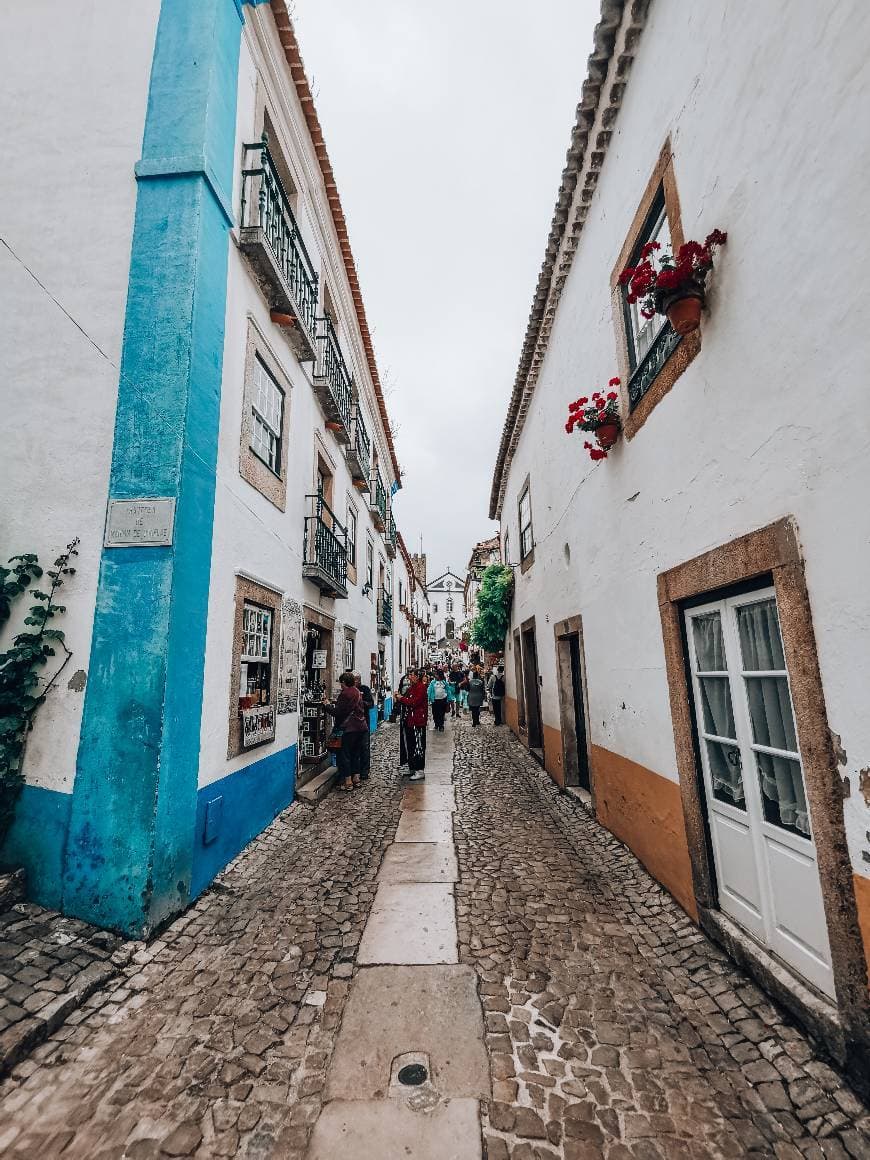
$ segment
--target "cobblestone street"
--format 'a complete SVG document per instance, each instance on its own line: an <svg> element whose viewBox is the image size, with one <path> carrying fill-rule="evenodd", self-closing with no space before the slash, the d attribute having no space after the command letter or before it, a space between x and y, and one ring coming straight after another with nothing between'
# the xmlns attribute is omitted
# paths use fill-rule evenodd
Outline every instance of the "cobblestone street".
<svg viewBox="0 0 870 1160"><path fill-rule="evenodd" d="M464 722L453 726L458 963L475 968L484 1010L493 1099L482 1103L483 1154L490 1160L612 1160L756 1156L870 1158L870 1115L797 1031L697 929L620 844L599 827L580 802L560 794L506 729L472 729ZM372 781L354 795L333 794L315 809L297 804L280 817L187 913L133 959L109 987L98 991L0 1085L0 1155L95 1160L173 1156L303 1157L322 1106L333 1048L357 968L356 954L374 900L383 854L394 838L402 804L395 729L387 727L374 740Z"/></svg>

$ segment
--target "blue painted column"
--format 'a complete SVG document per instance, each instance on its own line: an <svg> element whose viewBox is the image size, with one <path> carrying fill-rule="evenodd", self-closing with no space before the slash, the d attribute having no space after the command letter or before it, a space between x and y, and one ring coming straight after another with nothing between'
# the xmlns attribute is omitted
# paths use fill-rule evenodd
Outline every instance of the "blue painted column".
<svg viewBox="0 0 870 1160"><path fill-rule="evenodd" d="M170 548L104 548L101 562L88 681L66 853L63 906L65 911L133 935L147 933L190 898L219 421L239 57L242 12L236 0L163 0L158 24L141 161L136 168L138 187L109 498L173 497L177 500L174 542Z"/></svg>

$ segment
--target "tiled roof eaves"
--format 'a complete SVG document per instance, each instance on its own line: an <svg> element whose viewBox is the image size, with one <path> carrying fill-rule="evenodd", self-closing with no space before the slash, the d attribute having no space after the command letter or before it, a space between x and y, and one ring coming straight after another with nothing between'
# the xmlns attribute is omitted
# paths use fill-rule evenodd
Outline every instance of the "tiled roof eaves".
<svg viewBox="0 0 870 1160"><path fill-rule="evenodd" d="M373 345L368 325L357 273L348 235L347 225L314 102L306 76L299 46L285 0L271 0L270 6L289 68L303 111L325 185L328 203L338 238L363 342L369 371L372 381L396 480L401 484L401 473L394 446L388 415L377 368Z"/></svg>
<svg viewBox="0 0 870 1160"><path fill-rule="evenodd" d="M489 513L491 520L500 518L508 469L522 431L539 371L544 358L560 295L570 270L607 151L629 73L652 0L601 0L600 18L594 32L594 46L587 63L587 75L583 85L562 176L542 267L539 275L521 355L504 425L492 483ZM615 69L610 68L619 42ZM599 131L591 139L597 121Z"/></svg>

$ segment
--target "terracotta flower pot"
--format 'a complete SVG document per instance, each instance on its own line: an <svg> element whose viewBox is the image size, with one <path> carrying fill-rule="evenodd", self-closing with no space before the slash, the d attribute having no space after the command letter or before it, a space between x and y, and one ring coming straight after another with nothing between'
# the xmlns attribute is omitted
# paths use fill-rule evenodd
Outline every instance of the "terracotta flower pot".
<svg viewBox="0 0 870 1160"><path fill-rule="evenodd" d="M327 421L325 424L326 429L335 432L339 432L343 430L343 424L339 422L335 421Z"/></svg>
<svg viewBox="0 0 870 1160"><path fill-rule="evenodd" d="M291 328L295 326L296 322L292 315L276 310L270 310L270 318L273 323L282 327Z"/></svg>
<svg viewBox="0 0 870 1160"><path fill-rule="evenodd" d="M703 297L702 292L692 290L670 297L665 304L664 311L673 329L680 335L686 335L698 329L703 305Z"/></svg>
<svg viewBox="0 0 870 1160"><path fill-rule="evenodd" d="M595 430L595 437L599 447L606 451L613 447L617 441L620 431L620 426L618 422L614 421L610 421L602 424Z"/></svg>

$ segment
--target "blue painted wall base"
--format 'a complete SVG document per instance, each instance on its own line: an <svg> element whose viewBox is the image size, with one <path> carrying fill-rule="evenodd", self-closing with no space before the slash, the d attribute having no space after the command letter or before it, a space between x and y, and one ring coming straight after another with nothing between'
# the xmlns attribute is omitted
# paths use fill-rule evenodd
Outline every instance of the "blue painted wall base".
<svg viewBox="0 0 870 1160"><path fill-rule="evenodd" d="M27 896L31 900L50 909L60 909L62 904L64 856L72 801L72 795L25 784L16 806L15 819L2 850L2 863L14 867L23 867L27 877Z"/></svg>
<svg viewBox="0 0 870 1160"><path fill-rule="evenodd" d="M297 745L292 745L200 789L197 796L196 831L193 854L191 897L196 898L223 868L284 809L293 801L297 771ZM207 817L213 822L206 833ZM208 808L219 800L219 808Z"/></svg>

